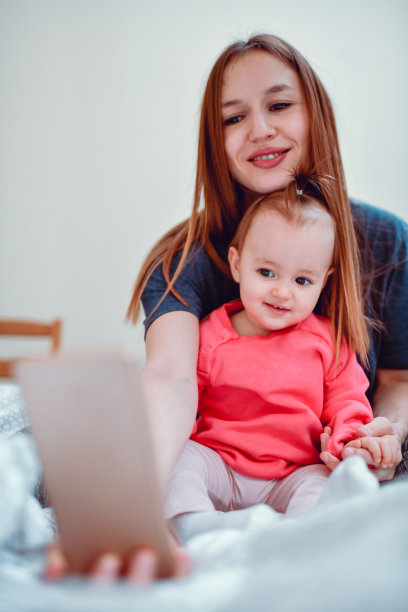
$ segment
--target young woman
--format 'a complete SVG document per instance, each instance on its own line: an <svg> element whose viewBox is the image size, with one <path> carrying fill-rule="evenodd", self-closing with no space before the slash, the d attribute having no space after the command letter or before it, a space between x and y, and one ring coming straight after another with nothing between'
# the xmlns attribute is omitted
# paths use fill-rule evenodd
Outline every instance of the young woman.
<svg viewBox="0 0 408 612"><path fill-rule="evenodd" d="M370 397L376 418L358 431L362 448L353 449L371 463L376 463L364 447L364 436L393 436L401 446L408 432L408 293L407 226L389 213L358 203L350 203L347 194L332 106L324 88L307 61L289 44L274 36L258 35L247 41L232 44L221 54L210 74L203 100L200 126L195 197L191 217L164 236L150 253L136 283L128 314L129 321L136 321L142 300L146 315L146 365L143 372L152 423L159 476L164 487L193 428L196 416L197 398L196 370L200 319L225 302L238 297L237 287L228 274L227 248L247 207L256 197L282 189L295 169L301 167L335 179L325 196L339 239L342 280L350 286L356 301L364 300L366 315L376 323L370 326L358 325L345 318L345 304L333 303L348 338L357 333L357 341L369 344L369 361ZM155 554L151 551L143 551L135 556L129 574L144 582L153 579L155 574ZM114 576L121 570L121 560L101 557L97 575ZM384 468L377 464L377 474L380 480L393 478L396 466ZM62 560L56 553L48 566L57 575ZM326 452L322 455L331 470L339 461ZM184 559L179 556L178 571L185 571Z"/></svg>
<svg viewBox="0 0 408 612"><path fill-rule="evenodd" d="M337 309L347 338L368 343L369 363L366 369L370 382L369 396L377 418L359 434L395 436L401 444L408 433L408 267L407 226L391 214L348 199L331 102L317 76L303 57L289 44L274 36L260 35L228 47L217 60L209 77L203 100L200 127L195 198L191 217L164 236L150 253L136 283L127 315L132 322L137 319L141 299L145 310L147 362L144 374L156 426L155 435L161 478L166 481L194 423L196 410L196 363L199 320L223 303L237 297L237 288L228 273L227 247L246 208L257 196L282 189L292 172L300 167L333 178L325 196L338 233L342 276L340 280L350 286L357 302L363 299L366 316L372 323L367 325L346 316L346 306L334 299L332 307ZM395 466L385 469L377 466L379 480L393 478ZM334 458L326 457L329 467L335 467Z"/></svg>

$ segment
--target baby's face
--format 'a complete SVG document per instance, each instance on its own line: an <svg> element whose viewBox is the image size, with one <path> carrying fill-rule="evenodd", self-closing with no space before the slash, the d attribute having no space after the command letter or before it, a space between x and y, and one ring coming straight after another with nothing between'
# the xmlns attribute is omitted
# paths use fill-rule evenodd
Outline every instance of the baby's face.
<svg viewBox="0 0 408 612"><path fill-rule="evenodd" d="M282 329L299 323L312 313L329 274L333 251L334 235L331 219L326 215L302 226L293 226L280 215L271 211L266 211L258 214L253 221L240 253L235 248L231 248L229 256L232 274L235 280L240 283L240 293L245 309L247 335L265 335L274 330Z"/></svg>

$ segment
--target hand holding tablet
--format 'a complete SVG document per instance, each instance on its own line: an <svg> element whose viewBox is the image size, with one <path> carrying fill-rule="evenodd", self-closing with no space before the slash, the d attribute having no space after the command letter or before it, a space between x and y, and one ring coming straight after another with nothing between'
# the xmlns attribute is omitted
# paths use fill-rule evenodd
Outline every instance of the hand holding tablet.
<svg viewBox="0 0 408 612"><path fill-rule="evenodd" d="M148 425L140 386L137 361L125 352L101 352L86 354L64 355L41 361L22 361L16 364L15 371L17 380L22 386L33 434L43 466L46 486L57 520L61 541L71 572L88 573L108 551L125 566L139 559L133 555L137 550L154 551L157 577L168 577L179 573L180 560L172 549L163 516L162 503L154 462Z"/></svg>

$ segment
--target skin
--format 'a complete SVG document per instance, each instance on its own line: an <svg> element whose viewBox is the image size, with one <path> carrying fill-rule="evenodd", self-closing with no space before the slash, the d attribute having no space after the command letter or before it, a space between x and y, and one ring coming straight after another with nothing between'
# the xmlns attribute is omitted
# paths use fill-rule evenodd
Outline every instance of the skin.
<svg viewBox="0 0 408 612"><path fill-rule="evenodd" d="M224 121L224 139L230 172L239 183L258 194L273 192L283 187L290 173L308 152L309 123L302 92L295 73L266 52L255 50L247 53L229 65L224 76L222 96ZM199 323L196 317L190 313L179 311L164 314L153 322L146 335L147 362L143 373L151 416L153 443L157 449L158 473L162 483L166 482L190 434L196 413L197 399L196 367L198 354ZM360 430L365 436L391 435L400 446L408 431L408 370L396 371L378 370L378 386L373 406L375 414L385 418L377 419ZM126 568L123 562L110 554L104 555L96 562L92 576L96 580L112 580L124 574L135 583L145 584L155 580L157 563L153 550L138 550ZM287 152L273 168L260 168L247 160L257 151L270 147ZM46 576L56 578L64 576L69 569L60 547L55 543L49 553ZM178 547L169 533L174 552L176 577L186 575L192 564ZM396 465L385 469L377 466L379 479L392 478ZM369 463L376 464L365 448L354 448L352 452L362 454ZM275 91L270 100L265 92L276 85L288 85L279 92ZM334 466L334 458L327 454L322 459L332 470ZM228 104L235 100L240 103Z"/></svg>
<svg viewBox="0 0 408 612"><path fill-rule="evenodd" d="M266 335L273 331L286 328L306 319L313 311L328 277L331 272L331 265L334 241L334 232L330 216L318 207L319 215L314 221L298 226L293 226L278 213L271 211L261 212L254 218L240 253L232 246L229 251L229 263L234 280L240 284L240 294L244 309L232 317L231 322L239 335Z"/></svg>

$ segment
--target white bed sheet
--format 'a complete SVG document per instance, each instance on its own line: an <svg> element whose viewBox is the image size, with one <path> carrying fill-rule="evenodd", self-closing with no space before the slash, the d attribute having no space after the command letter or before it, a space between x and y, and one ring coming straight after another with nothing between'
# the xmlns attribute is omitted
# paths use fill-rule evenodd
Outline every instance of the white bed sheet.
<svg viewBox="0 0 408 612"><path fill-rule="evenodd" d="M123 582L110 585L96 585L85 579L71 578L50 585L41 579L45 545L52 539L54 531L52 513L41 508L31 493L39 474L39 466L33 443L27 435L17 435L0 441L0 612L63 612L146 611L209 612L214 611L251 612L259 610L283 612L296 611L404 611L408 609L407 585L408 579L408 480L402 480L380 487L363 462L356 458L347 459L331 476L325 497L317 507L306 515L288 519L262 504L238 512L198 515L185 520L180 526L185 545L194 560L194 570L188 578L168 580L141 589Z"/></svg>

